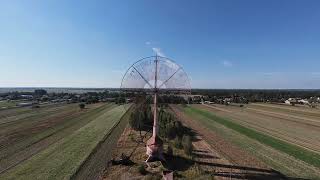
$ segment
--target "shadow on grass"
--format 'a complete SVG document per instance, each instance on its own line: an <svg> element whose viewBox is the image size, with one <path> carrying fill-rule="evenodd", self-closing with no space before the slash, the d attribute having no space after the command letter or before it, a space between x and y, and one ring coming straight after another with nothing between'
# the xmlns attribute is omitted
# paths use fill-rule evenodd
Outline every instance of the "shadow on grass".
<svg viewBox="0 0 320 180"><path fill-rule="evenodd" d="M204 154L193 151L192 156L196 158L200 158L213 159L221 159L219 157L207 154Z"/></svg>
<svg viewBox="0 0 320 180"><path fill-rule="evenodd" d="M187 135L191 137L193 142L196 142L202 139L197 138L198 133L192 129L183 125L182 124L183 131L183 135Z"/></svg>
<svg viewBox="0 0 320 180"><path fill-rule="evenodd" d="M162 162L163 166L168 169L174 171L185 171L189 169L195 163L191 160L180 156L171 156L165 155L166 162Z"/></svg>
<svg viewBox="0 0 320 180"><path fill-rule="evenodd" d="M193 150L194 153L209 153L209 151L197 150Z"/></svg>
<svg viewBox="0 0 320 180"><path fill-rule="evenodd" d="M273 170L258 168L241 166L233 165L229 165L216 163L212 163L197 161L193 161L196 163L200 165L212 166L213 169L217 167L223 168L227 169L223 172L213 172L214 176L219 177L224 177L240 179L250 179L259 180L278 179L301 180L305 180L307 179L298 178L288 177L277 171Z"/></svg>

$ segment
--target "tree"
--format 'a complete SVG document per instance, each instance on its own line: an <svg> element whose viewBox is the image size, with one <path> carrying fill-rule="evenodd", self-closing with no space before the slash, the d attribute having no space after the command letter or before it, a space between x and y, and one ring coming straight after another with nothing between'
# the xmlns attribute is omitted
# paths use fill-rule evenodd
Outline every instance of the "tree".
<svg viewBox="0 0 320 180"><path fill-rule="evenodd" d="M167 155L169 156L173 156L173 150L171 146L168 146L167 151Z"/></svg>
<svg viewBox="0 0 320 180"><path fill-rule="evenodd" d="M79 106L81 110L85 108L85 104L84 103L80 103Z"/></svg>
<svg viewBox="0 0 320 180"><path fill-rule="evenodd" d="M116 103L119 104L124 104L126 101L124 97L121 97L117 98L117 99Z"/></svg>
<svg viewBox="0 0 320 180"><path fill-rule="evenodd" d="M141 131L146 130L152 122L152 117L151 110L145 105L141 105L140 107L135 109L131 114L130 116L129 123L130 127L134 129L135 130L139 131L140 135L141 138L142 136Z"/></svg>
<svg viewBox="0 0 320 180"><path fill-rule="evenodd" d="M192 153L193 147L191 139L191 137L187 135L184 135L182 139L182 145L184 150L186 154L191 155Z"/></svg>
<svg viewBox="0 0 320 180"><path fill-rule="evenodd" d="M36 89L34 92L35 95L38 96L46 95L47 93L47 91L43 89Z"/></svg>

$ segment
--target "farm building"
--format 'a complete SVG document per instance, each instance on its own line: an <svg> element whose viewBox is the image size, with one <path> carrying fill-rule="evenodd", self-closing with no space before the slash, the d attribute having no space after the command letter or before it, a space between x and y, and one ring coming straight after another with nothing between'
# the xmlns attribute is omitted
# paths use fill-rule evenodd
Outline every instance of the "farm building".
<svg viewBox="0 0 320 180"><path fill-rule="evenodd" d="M208 101L204 101L204 104L214 104L214 102Z"/></svg>
<svg viewBox="0 0 320 180"><path fill-rule="evenodd" d="M29 102L20 102L22 103L17 103L17 106L21 107L30 106L31 106L35 103Z"/></svg>
<svg viewBox="0 0 320 180"><path fill-rule="evenodd" d="M192 102L195 103L201 103L202 99L202 95L189 95L188 98L191 98Z"/></svg>
<svg viewBox="0 0 320 180"><path fill-rule="evenodd" d="M309 104L309 101L305 99L301 99L297 101L301 104Z"/></svg>
<svg viewBox="0 0 320 180"><path fill-rule="evenodd" d="M297 99L295 98L290 98L286 100L285 99L285 104L292 105L297 104Z"/></svg>
<svg viewBox="0 0 320 180"><path fill-rule="evenodd" d="M21 95L21 98L28 99L33 99L33 95Z"/></svg>
<svg viewBox="0 0 320 180"><path fill-rule="evenodd" d="M289 99L285 101L285 103L290 105L301 104L309 104L309 101L305 99L297 98L289 98Z"/></svg>

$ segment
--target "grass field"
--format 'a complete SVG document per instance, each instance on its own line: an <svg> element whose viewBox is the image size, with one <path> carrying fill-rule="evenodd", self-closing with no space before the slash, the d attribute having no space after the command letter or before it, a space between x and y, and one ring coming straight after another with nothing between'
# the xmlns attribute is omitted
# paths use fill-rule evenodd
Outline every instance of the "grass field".
<svg viewBox="0 0 320 180"><path fill-rule="evenodd" d="M272 136L300 146L307 149L320 153L320 111L317 109L305 108L297 109L297 107L283 106L279 105L265 104L251 104L242 108L229 106L217 105L207 106L209 105L200 106L198 105L197 107L205 108L209 110L219 116L230 118L240 124L268 134Z"/></svg>
<svg viewBox="0 0 320 180"><path fill-rule="evenodd" d="M237 145L246 151L251 153L273 168L289 176L316 179L320 177L319 171L320 163L320 156L318 153L311 150L279 138L274 136L272 133L268 133L265 131L261 131L257 128L248 125L248 121L246 124L242 123L240 117L234 114L232 109L233 107L226 108L222 106L215 108L205 107L201 105L195 105L190 107L184 108L184 113L198 121L206 127L218 133L231 142ZM256 119L255 123L257 124L264 119ZM238 119L234 121L233 116L236 116ZM263 120L268 121L268 118ZM284 129L287 127L281 127ZM306 130L305 133L309 133Z"/></svg>
<svg viewBox="0 0 320 180"><path fill-rule="evenodd" d="M229 119L220 117L213 114L207 111L190 107L192 108L186 109L191 113L196 113L200 114L221 124L235 131L255 140L256 140L261 143L269 146L280 151L288 154L299 159L317 167L320 167L320 154L315 153L294 145L278 139L271 136L266 135L257 131L238 124Z"/></svg>
<svg viewBox="0 0 320 180"><path fill-rule="evenodd" d="M53 106L33 110L27 109L17 109L17 113L11 110L0 112L0 143L1 145L0 150L1 154L0 161L1 165L0 170L0 179L69 179L98 143L120 119L124 112L123 107L112 104L98 104L88 105L86 109L81 111L77 104Z"/></svg>
<svg viewBox="0 0 320 180"><path fill-rule="evenodd" d="M2 100L4 101L0 101L0 110L4 108L8 108L15 107L17 103L18 102L10 101Z"/></svg>

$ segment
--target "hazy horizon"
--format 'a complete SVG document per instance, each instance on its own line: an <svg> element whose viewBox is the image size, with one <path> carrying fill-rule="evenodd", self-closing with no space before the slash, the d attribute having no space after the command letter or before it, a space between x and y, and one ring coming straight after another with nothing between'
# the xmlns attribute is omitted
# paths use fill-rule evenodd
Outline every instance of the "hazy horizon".
<svg viewBox="0 0 320 180"><path fill-rule="evenodd" d="M304 88L297 89L299 88L294 89L286 88L259 88L261 89L257 88L193 88L191 89L198 90L294 90L292 91L299 90L309 90L313 91L314 90L320 90L320 88ZM122 89L119 87L42 87L38 86L40 87L0 87L0 89Z"/></svg>
<svg viewBox="0 0 320 180"><path fill-rule="evenodd" d="M318 22L320 18L319 1L298 1L286 0L256 1L252 0L236 1L173 1L165 0L160 2L155 0L123 1L90 1L85 2L73 1L13 1L0 1L0 87L25 87L96 88L118 88L125 72L133 63L141 58L157 54L174 60L183 67L190 77L192 88L207 89L320 89L320 26Z"/></svg>

